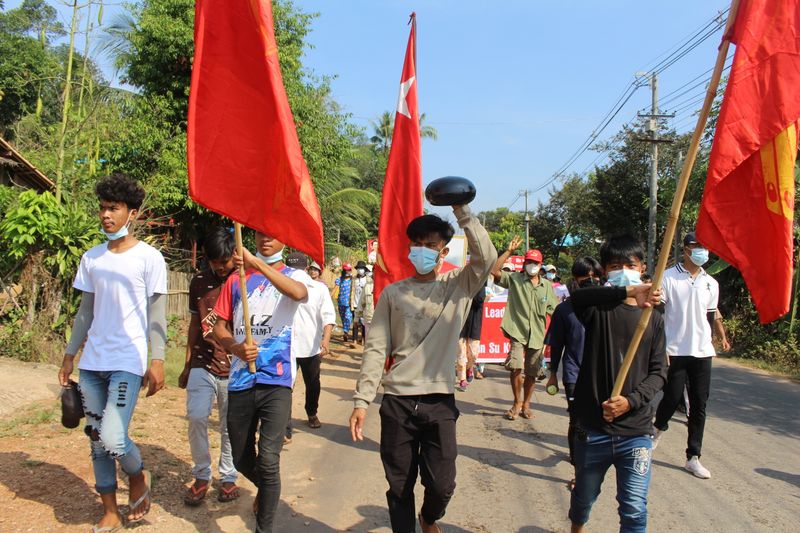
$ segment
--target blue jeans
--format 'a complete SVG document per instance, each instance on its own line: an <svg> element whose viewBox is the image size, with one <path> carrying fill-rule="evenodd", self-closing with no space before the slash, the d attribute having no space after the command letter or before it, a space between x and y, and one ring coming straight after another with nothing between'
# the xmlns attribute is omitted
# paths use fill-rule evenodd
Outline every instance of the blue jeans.
<svg viewBox="0 0 800 533"><path fill-rule="evenodd" d="M652 439L651 435L635 436L614 436L594 431L586 431L579 428L576 432L574 457L576 474L576 484L571 496L569 518L575 524L582 525L588 522L590 511L600 492L602 483L609 467L613 465L616 471L618 509L620 517L620 533L645 533L647 524L647 496L651 474L652 450Z"/></svg>
<svg viewBox="0 0 800 533"><path fill-rule="evenodd" d="M191 368L189 375L187 389L187 416L189 423L188 433L190 448L194 464L192 471L193 478L209 481L212 475L208 428L208 423L214 401L216 397L219 415L220 455L218 468L222 484L227 482L234 483L237 479L237 472L234 468L227 423L228 399L228 379L217 376L203 368Z"/></svg>
<svg viewBox="0 0 800 533"><path fill-rule="evenodd" d="M117 481L115 460L119 462L122 469L129 476L139 475L144 467L140 451L128 436L128 430L141 386L142 377L125 371L98 371L80 370L79 382L86 419L85 433L90 437L92 459L97 493L102 494L114 493L117 489Z"/></svg>

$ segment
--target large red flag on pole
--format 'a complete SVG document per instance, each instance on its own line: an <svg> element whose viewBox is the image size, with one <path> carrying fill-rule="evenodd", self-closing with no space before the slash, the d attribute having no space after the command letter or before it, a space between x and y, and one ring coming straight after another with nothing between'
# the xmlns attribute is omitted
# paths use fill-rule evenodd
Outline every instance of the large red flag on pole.
<svg viewBox="0 0 800 533"><path fill-rule="evenodd" d="M795 163L798 145L798 123L800 113L800 2L785 0L742 0L730 36L736 47L733 64L720 111L710 158L707 180L698 220L697 233L700 242L740 271L745 279L762 323L773 321L788 312L791 300Z"/></svg>
<svg viewBox="0 0 800 533"><path fill-rule="evenodd" d="M422 188L421 148L416 70L416 16L412 13L410 22L411 26L401 79L392 140L383 189L378 234L378 260L374 275L374 299L376 304L384 287L414 274L414 268L408 259L408 241L406 229L411 220L423 214L422 201Z"/></svg>
<svg viewBox="0 0 800 533"><path fill-rule="evenodd" d="M209 209L275 238L287 245L309 254L320 264L324 264L324 250L322 220L310 176L303 157L281 75L270 0L198 0L196 5L195 48L188 116L188 151L189 193L195 201Z"/></svg>

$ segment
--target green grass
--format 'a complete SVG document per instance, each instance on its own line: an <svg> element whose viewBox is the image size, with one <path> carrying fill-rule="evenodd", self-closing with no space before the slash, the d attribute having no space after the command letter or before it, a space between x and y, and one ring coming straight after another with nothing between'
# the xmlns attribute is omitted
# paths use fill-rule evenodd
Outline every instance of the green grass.
<svg viewBox="0 0 800 533"><path fill-rule="evenodd" d="M737 357L735 356L721 356L726 359L748 367L763 370L796 381L800 382L800 369L789 367L761 359Z"/></svg>
<svg viewBox="0 0 800 533"><path fill-rule="evenodd" d="M14 418L0 422L0 438L16 436L24 436L28 435L28 431L31 427L46 424L50 424L59 420L60 414L60 408L58 404L50 405L34 405L22 408L22 412L18 414Z"/></svg>
<svg viewBox="0 0 800 533"><path fill-rule="evenodd" d="M184 367L185 363L185 355L186 351L184 346L177 346L172 344L167 347L165 357L165 375L166 385L170 387L177 387L178 378Z"/></svg>

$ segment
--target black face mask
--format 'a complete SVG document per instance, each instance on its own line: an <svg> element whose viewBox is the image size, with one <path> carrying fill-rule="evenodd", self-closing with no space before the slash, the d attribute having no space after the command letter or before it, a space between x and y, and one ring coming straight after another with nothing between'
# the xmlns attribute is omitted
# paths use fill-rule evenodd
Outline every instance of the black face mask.
<svg viewBox="0 0 800 533"><path fill-rule="evenodd" d="M598 279L594 278L587 278L579 283L579 287L581 288L598 286L600 283Z"/></svg>

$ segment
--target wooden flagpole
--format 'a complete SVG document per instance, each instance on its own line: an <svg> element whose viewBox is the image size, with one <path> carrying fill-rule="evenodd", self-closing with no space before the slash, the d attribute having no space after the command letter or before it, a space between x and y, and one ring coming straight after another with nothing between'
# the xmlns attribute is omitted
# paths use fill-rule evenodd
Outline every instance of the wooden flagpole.
<svg viewBox="0 0 800 533"><path fill-rule="evenodd" d="M689 180L696 158L701 140L719 84L730 44L729 34L738 10L739 0L733 0L729 12L722 40L713 72L706 94L703 106L700 113L683 166L674 197L662 243L656 269L653 276L651 292L660 287L670 254L671 244L674 237L682 205ZM611 397L620 395L628 373L652 314L654 308L650 307L644 309L614 384Z"/></svg>
<svg viewBox="0 0 800 533"><path fill-rule="evenodd" d="M246 341L246 345L254 345L253 340L250 321L250 317L246 286L246 271L243 263L239 268L239 280L242 305L243 325L245 331ZM240 223L234 221L235 238L237 255L243 258L243 250L242 227ZM248 362L248 368L251 373L256 373L256 368L255 362Z"/></svg>

